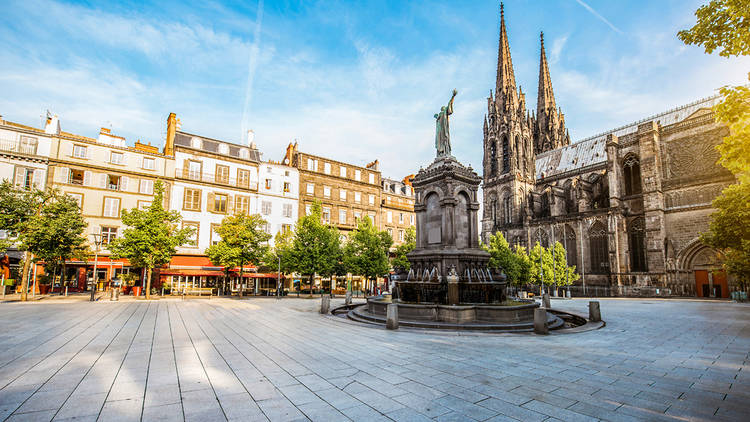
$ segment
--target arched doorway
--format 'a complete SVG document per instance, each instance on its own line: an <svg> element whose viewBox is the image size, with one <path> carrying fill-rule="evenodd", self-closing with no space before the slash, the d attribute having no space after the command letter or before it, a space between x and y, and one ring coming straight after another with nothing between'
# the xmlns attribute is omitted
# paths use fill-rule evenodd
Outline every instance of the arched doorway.
<svg viewBox="0 0 750 422"><path fill-rule="evenodd" d="M702 297L729 298L729 292L727 278L726 274L722 267L716 251L698 242L694 242L682 255L681 263L683 269L687 270L692 273L695 285L696 297Z"/></svg>

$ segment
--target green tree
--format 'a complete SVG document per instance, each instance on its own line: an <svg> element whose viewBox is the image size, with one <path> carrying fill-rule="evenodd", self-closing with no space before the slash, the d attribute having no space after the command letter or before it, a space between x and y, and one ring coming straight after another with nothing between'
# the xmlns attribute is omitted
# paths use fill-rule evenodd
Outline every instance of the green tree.
<svg viewBox="0 0 750 422"><path fill-rule="evenodd" d="M262 228L268 223L258 214L248 215L237 214L237 215L225 217L222 222L215 230L220 237L220 241L206 249L205 253L214 264L229 268L240 267L239 275L242 285L244 267L251 263L259 265L269 249L268 242L272 236ZM242 287L239 294L242 295Z"/></svg>
<svg viewBox="0 0 750 422"><path fill-rule="evenodd" d="M363 276L369 280L375 280L378 276L382 276L387 274L390 268L388 257L388 251L392 243L392 238L385 232L378 231L371 219L366 217L360 220L357 227L351 234L345 246L343 255L345 265L353 273Z"/></svg>
<svg viewBox="0 0 750 422"><path fill-rule="evenodd" d="M337 264L337 257L340 246L339 234L336 230L322 222L322 212L320 203L317 201L312 204L310 214L299 219L296 227L291 249L291 269L300 274L309 276L310 284L310 296L312 296L312 287L315 274L332 274Z"/></svg>
<svg viewBox="0 0 750 422"><path fill-rule="evenodd" d="M416 245L416 231L413 225L406 230L404 242L396 247L395 254L391 261L391 266L395 269L402 269L407 272L410 270L410 262L408 261L407 254L415 249Z"/></svg>
<svg viewBox="0 0 750 422"><path fill-rule="evenodd" d="M578 274L575 270L575 266L567 266L566 251L564 247L560 242L556 241L552 248L553 266L557 285L562 286L567 286L571 285L581 277Z"/></svg>
<svg viewBox="0 0 750 422"><path fill-rule="evenodd" d="M736 176L737 183L728 187L712 202L717 211L712 214L709 231L700 236L703 242L719 251L723 258L723 265L727 272L736 276L742 288L746 288L750 275L750 202L750 89L746 86L726 86L719 90L724 99L713 108L716 121L729 126L730 133L717 148L721 155L719 162ZM691 29L678 32L678 36L684 43L704 46L706 53L710 54L718 49L720 57L733 57L750 55L750 4L745 0L713 0L702 6L695 13L698 21Z"/></svg>
<svg viewBox="0 0 750 422"><path fill-rule="evenodd" d="M34 262L41 261L45 262L45 269L49 273L55 268L59 268L64 276L66 261L75 258L82 258L88 255L89 249L87 240L83 233L86 227L86 223L80 212L77 200L56 190L51 190L46 193L48 199L43 204L38 212L29 218L25 225L25 230L20 238L22 248L34 254Z"/></svg>
<svg viewBox="0 0 750 422"><path fill-rule="evenodd" d="M514 253L518 267L518 275L519 279L518 284L519 286L529 284L531 280L532 263L530 258L525 247L518 245L516 245Z"/></svg>
<svg viewBox="0 0 750 422"><path fill-rule="evenodd" d="M494 268L502 268L507 277L507 281L511 284L516 285L520 285L524 280L521 279L521 269L518 257L514 254L509 245L502 232L499 231L489 237L489 245L482 245L483 249L490 253L489 267Z"/></svg>
<svg viewBox="0 0 750 422"><path fill-rule="evenodd" d="M264 271L269 272L280 272L280 277L288 273L292 272L294 267L292 253L292 247L294 232L290 231L283 232L279 231L274 238L274 246L268 249L262 260Z"/></svg>
<svg viewBox="0 0 750 422"><path fill-rule="evenodd" d="M151 205L143 210L136 208L129 210L123 210L121 220L127 226L120 237L110 242L108 246L113 258L127 258L134 267L147 269L146 298L150 300L151 281L153 268L168 264L175 253L177 247L185 244L193 233L194 228L190 227L179 228L181 217L177 211L169 211L164 209L164 184L158 179L154 185L154 196Z"/></svg>
<svg viewBox="0 0 750 422"><path fill-rule="evenodd" d="M533 248L529 252L529 258L531 266L530 271L530 280L532 284L538 284L551 285L553 282L553 262L552 255L549 249L542 247L539 242L536 242ZM540 266L541 268L543 274L540 274Z"/></svg>

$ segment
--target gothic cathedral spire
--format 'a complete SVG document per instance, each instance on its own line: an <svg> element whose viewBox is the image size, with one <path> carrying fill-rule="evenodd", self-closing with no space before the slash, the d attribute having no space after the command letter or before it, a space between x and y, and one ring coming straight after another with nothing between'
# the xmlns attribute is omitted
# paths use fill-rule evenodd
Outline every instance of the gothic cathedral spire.
<svg viewBox="0 0 750 422"><path fill-rule="evenodd" d="M535 143L534 147L536 154L569 145L570 141L569 136L565 127L564 116L556 106L544 44L543 32L540 36L541 49L540 56L538 90L537 108L536 113Z"/></svg>
<svg viewBox="0 0 750 422"><path fill-rule="evenodd" d="M505 25L503 3L500 6L501 20L497 70L496 91L496 97L499 103L504 104L513 103L516 95L516 84L506 28Z"/></svg>

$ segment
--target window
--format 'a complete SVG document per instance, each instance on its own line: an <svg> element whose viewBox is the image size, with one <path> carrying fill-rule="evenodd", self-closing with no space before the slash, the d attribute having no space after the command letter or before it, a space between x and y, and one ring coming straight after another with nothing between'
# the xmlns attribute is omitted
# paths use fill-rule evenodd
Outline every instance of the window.
<svg viewBox="0 0 750 422"><path fill-rule="evenodd" d="M284 182L283 185L283 192L285 193L289 193L291 189L290 187L290 183L288 182Z"/></svg>
<svg viewBox="0 0 750 422"><path fill-rule="evenodd" d="M330 175L331 173L331 164L329 163L324 163L324 173Z"/></svg>
<svg viewBox="0 0 750 422"><path fill-rule="evenodd" d="M242 169L238 169L237 172L237 181L238 187L242 187L247 188L249 187L250 176L250 172L248 170Z"/></svg>
<svg viewBox="0 0 750 422"><path fill-rule="evenodd" d="M221 213L226 213L227 211L228 196L224 194L215 194L214 197L214 212Z"/></svg>
<svg viewBox="0 0 750 422"><path fill-rule="evenodd" d="M106 217L119 217L120 203L120 199L118 198L104 197L103 210L102 216Z"/></svg>
<svg viewBox="0 0 750 422"><path fill-rule="evenodd" d="M124 154L120 152L116 152L112 151L110 157L110 163L113 164L122 165L124 161Z"/></svg>
<svg viewBox="0 0 750 422"><path fill-rule="evenodd" d="M399 213L399 223L402 224L404 223L404 213Z"/></svg>
<svg viewBox="0 0 750 422"><path fill-rule="evenodd" d="M310 215L311 213L311 204L306 204L305 207L305 215Z"/></svg>
<svg viewBox="0 0 750 422"><path fill-rule="evenodd" d="M633 155L629 155L625 161L623 167L625 190L625 195L629 195L638 194L642 192L640 169L639 161L637 157Z"/></svg>
<svg viewBox="0 0 750 422"><path fill-rule="evenodd" d="M268 233L269 235L271 232L271 227L270 223L266 222L265 222L262 227L264 232Z"/></svg>
<svg viewBox="0 0 750 422"><path fill-rule="evenodd" d="M330 198L331 196L331 188L327 186L324 186L324 197L326 198Z"/></svg>
<svg viewBox="0 0 750 422"><path fill-rule="evenodd" d="M266 167L267 171L268 174L272 174L273 172L273 168L270 166L268 166Z"/></svg>
<svg viewBox="0 0 750 422"><path fill-rule="evenodd" d="M312 184L308 183L306 187L306 193L309 195L313 195L314 193L314 184Z"/></svg>
<svg viewBox="0 0 750 422"><path fill-rule="evenodd" d="M386 230L390 238L393 238L393 229L391 228L387 228Z"/></svg>
<svg viewBox="0 0 750 422"><path fill-rule="evenodd" d="M371 194L370 194L368 198L368 201L370 205L375 205L375 195Z"/></svg>
<svg viewBox="0 0 750 422"><path fill-rule="evenodd" d="M508 173L510 170L509 143L507 137L503 137L502 144L502 154L503 154L502 158L503 162L503 173Z"/></svg>
<svg viewBox="0 0 750 422"><path fill-rule="evenodd" d="M283 204L282 211L283 217L292 218L293 208L292 204Z"/></svg>
<svg viewBox="0 0 750 422"><path fill-rule="evenodd" d="M576 236L574 231L571 227L566 225L565 228L563 241L567 256L567 266L573 266L577 265L577 247Z"/></svg>
<svg viewBox="0 0 750 422"><path fill-rule="evenodd" d="M347 193L345 189L340 189L339 193L339 197L341 201L346 201L347 199Z"/></svg>
<svg viewBox="0 0 750 422"><path fill-rule="evenodd" d="M392 211L387 211L386 215L386 219L387 223L392 223L393 221L393 216Z"/></svg>
<svg viewBox="0 0 750 422"><path fill-rule="evenodd" d="M272 212L272 202L268 201L262 201L261 206L261 213L264 215L270 215Z"/></svg>
<svg viewBox="0 0 750 422"><path fill-rule="evenodd" d="M109 243L117 237L117 227L112 227L102 226L101 229L101 243L103 244L107 244Z"/></svg>
<svg viewBox="0 0 750 422"><path fill-rule="evenodd" d="M628 234L630 254L630 259L631 271L640 272L648 271L647 265L646 254L645 219L641 217L638 217L630 222L628 226Z"/></svg>
<svg viewBox="0 0 750 422"><path fill-rule="evenodd" d="M600 222L595 222L589 231L590 265L590 273L608 273L609 269L608 235L605 226Z"/></svg>
<svg viewBox="0 0 750 422"><path fill-rule="evenodd" d="M541 246L545 248L549 247L549 239L548 235L546 231L540 228L534 232L532 239L531 237L531 243L533 244L537 243L537 242L541 244Z"/></svg>
<svg viewBox="0 0 750 422"><path fill-rule="evenodd" d="M282 224L281 227L281 232L284 234L291 232L292 228L293 227L289 224Z"/></svg>
<svg viewBox="0 0 750 422"><path fill-rule="evenodd" d="M307 163L307 170L312 171L317 171L318 167L318 160L314 159L308 158Z"/></svg>
<svg viewBox="0 0 750 422"><path fill-rule="evenodd" d="M85 172L81 170L71 169L70 168L69 174L69 178L68 183L73 184L82 185L87 184L83 181L85 181Z"/></svg>
<svg viewBox="0 0 750 422"><path fill-rule="evenodd" d="M339 224L346 224L347 220L347 211L343 209L340 209L339 212Z"/></svg>
<svg viewBox="0 0 750 422"><path fill-rule="evenodd" d="M25 136L20 136L19 152L30 155L35 155L37 151L37 142L38 144L37 138L33 137Z"/></svg>
<svg viewBox="0 0 750 422"><path fill-rule="evenodd" d="M368 216L372 223L375 224L376 224L376 214L373 212L368 212Z"/></svg>
<svg viewBox="0 0 750 422"><path fill-rule="evenodd" d="M155 168L155 159L146 157L144 157L142 161L142 168L146 170L154 170Z"/></svg>
<svg viewBox="0 0 750 422"><path fill-rule="evenodd" d="M496 143L494 139L491 141L489 154L490 156L490 176L493 177L497 175L497 152Z"/></svg>
<svg viewBox="0 0 750 422"><path fill-rule="evenodd" d="M265 179L265 189L270 190L272 189L272 179Z"/></svg>
<svg viewBox="0 0 750 422"><path fill-rule="evenodd" d="M361 181L361 171L357 169L356 171L355 169L355 180L357 181Z"/></svg>
<svg viewBox="0 0 750 422"><path fill-rule="evenodd" d="M322 221L327 224L329 224L331 221L331 209L328 207L323 207L322 210Z"/></svg>
<svg viewBox="0 0 750 422"><path fill-rule="evenodd" d="M201 211L201 190L185 188L184 192L183 209L190 211Z"/></svg>
<svg viewBox="0 0 750 422"><path fill-rule="evenodd" d="M210 244L213 245L217 244L221 239L221 237L216 230L220 226L217 224L211 224Z"/></svg>
<svg viewBox="0 0 750 422"><path fill-rule="evenodd" d="M119 176L107 175L106 178L106 188L110 190L120 190L120 178Z"/></svg>
<svg viewBox="0 0 750 422"><path fill-rule="evenodd" d="M20 167L16 167L15 172L15 186L25 189L30 189L35 184L34 181L35 170L31 168ZM43 170L39 170L40 175Z"/></svg>
<svg viewBox="0 0 750 422"><path fill-rule="evenodd" d="M375 175L374 173L370 173L369 176L369 183L371 184L375 184Z"/></svg>
<svg viewBox="0 0 750 422"><path fill-rule="evenodd" d="M188 164L187 178L194 180L200 180L202 175L202 163L199 161L189 161Z"/></svg>
<svg viewBox="0 0 750 422"><path fill-rule="evenodd" d="M141 179L140 182L139 192L142 194L147 194L149 195L153 194L154 181L153 180L145 179Z"/></svg>
<svg viewBox="0 0 750 422"><path fill-rule="evenodd" d="M83 145L79 145L75 144L73 148L73 157L79 158L83 158L83 159L87 158L87 147Z"/></svg>
<svg viewBox="0 0 750 422"><path fill-rule="evenodd" d="M503 198L503 223L506 224L510 224L512 220L512 208L510 196L506 194Z"/></svg>
<svg viewBox="0 0 750 422"><path fill-rule="evenodd" d="M189 227L194 229L192 235L189 236L185 246L198 247L199 222L183 222L182 227L185 228Z"/></svg>
<svg viewBox="0 0 750 422"><path fill-rule="evenodd" d="M342 165L339 169L339 171L340 177L345 178L347 177L347 168L343 166Z"/></svg>
<svg viewBox="0 0 750 422"><path fill-rule="evenodd" d="M141 210L145 210L149 208L151 206L152 202L150 201L144 201L141 200L137 201L137 208Z"/></svg>
<svg viewBox="0 0 750 422"><path fill-rule="evenodd" d="M83 195L79 193L65 193L72 198L77 202L79 209L82 209Z"/></svg>
<svg viewBox="0 0 750 422"><path fill-rule="evenodd" d="M361 193L359 192L355 192L354 194L355 198L355 202L360 203L361 201Z"/></svg>
<svg viewBox="0 0 750 422"><path fill-rule="evenodd" d="M353 214L354 216L355 224L358 223L361 218L361 212L355 210Z"/></svg>
<svg viewBox="0 0 750 422"><path fill-rule="evenodd" d="M223 183L225 184L229 182L229 167L224 165L218 165L217 163L216 168L216 182L219 183Z"/></svg>
<svg viewBox="0 0 750 422"><path fill-rule="evenodd" d="M399 230L398 233L398 240L403 243L405 234L404 230Z"/></svg>
<svg viewBox="0 0 750 422"><path fill-rule="evenodd" d="M415 224L415 216L416 215L412 214L410 216L410 223L413 227Z"/></svg>
<svg viewBox="0 0 750 422"><path fill-rule="evenodd" d="M239 195L235 197L235 206L234 208L235 214L248 215L249 209L250 198L246 196L241 196Z"/></svg>

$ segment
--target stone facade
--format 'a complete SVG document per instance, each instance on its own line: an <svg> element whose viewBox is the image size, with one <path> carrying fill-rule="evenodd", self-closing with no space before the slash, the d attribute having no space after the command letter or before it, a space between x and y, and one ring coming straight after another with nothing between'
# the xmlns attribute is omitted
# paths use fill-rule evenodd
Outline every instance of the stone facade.
<svg viewBox="0 0 750 422"><path fill-rule="evenodd" d="M512 245L532 246L537 241L546 246L558 240L566 246L569 264L575 265L581 275L580 286L602 286L614 293L661 290L661 294L671 294L728 297L730 287L720 267L716 254L697 240L709 226L712 200L735 178L716 163L718 154L714 148L728 132L728 128L715 124L711 108L720 98L710 97L571 144L564 125L564 116L556 106L542 37L536 119L525 109L525 95L516 88L504 18L502 11L496 92L488 100L488 111L484 121L484 214L482 222L482 237L485 242L493 232L501 231Z"/></svg>
<svg viewBox="0 0 750 422"><path fill-rule="evenodd" d="M416 219L414 211L414 191L410 181L414 176L407 176L404 180L400 181L391 179L383 178L382 183L383 189L381 214L382 228L390 234L393 240L393 244L392 251L398 245L404 243L407 229L416 225Z"/></svg>

